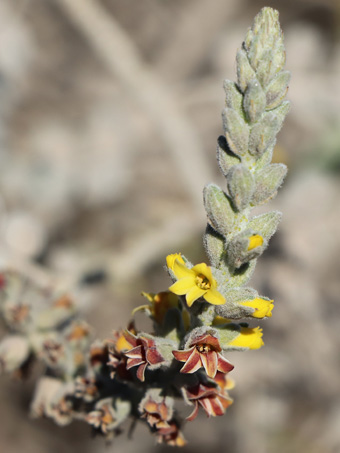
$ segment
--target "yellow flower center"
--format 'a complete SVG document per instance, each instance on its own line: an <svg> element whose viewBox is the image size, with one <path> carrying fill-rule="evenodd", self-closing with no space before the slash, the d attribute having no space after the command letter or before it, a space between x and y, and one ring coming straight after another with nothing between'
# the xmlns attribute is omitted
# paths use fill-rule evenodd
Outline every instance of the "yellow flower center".
<svg viewBox="0 0 340 453"><path fill-rule="evenodd" d="M202 274L198 274L195 279L195 282L197 286L201 289L205 290L209 290L211 288L211 284L208 278Z"/></svg>
<svg viewBox="0 0 340 453"><path fill-rule="evenodd" d="M198 344L197 346L196 344L196 349L197 349L199 353L209 353L212 349L210 345L206 344Z"/></svg>

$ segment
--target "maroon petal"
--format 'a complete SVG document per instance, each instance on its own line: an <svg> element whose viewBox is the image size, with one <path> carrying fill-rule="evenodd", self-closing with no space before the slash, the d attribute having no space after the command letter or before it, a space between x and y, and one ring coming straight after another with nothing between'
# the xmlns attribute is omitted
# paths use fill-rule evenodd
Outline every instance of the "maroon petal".
<svg viewBox="0 0 340 453"><path fill-rule="evenodd" d="M202 407L206 413L206 414L209 418L212 414L213 416L215 415L212 408L211 402L211 398L207 398L209 397L205 398L202 398L198 400L198 402Z"/></svg>
<svg viewBox="0 0 340 453"><path fill-rule="evenodd" d="M127 360L126 369L128 370L133 367L136 366L140 365L146 362L142 359L135 358L137 359L129 359Z"/></svg>
<svg viewBox="0 0 340 453"><path fill-rule="evenodd" d="M150 348L155 347L155 340L151 338L143 337L145 336L140 336L139 338L143 345L145 349L146 349Z"/></svg>
<svg viewBox="0 0 340 453"><path fill-rule="evenodd" d="M211 398L211 402L212 414L214 416L220 416L224 415L225 411L225 409L222 403L218 397L214 397L216 398Z"/></svg>
<svg viewBox="0 0 340 453"><path fill-rule="evenodd" d="M186 420L191 421L192 421L197 417L199 408L197 402L195 402L195 407L191 414L187 417L186 416Z"/></svg>
<svg viewBox="0 0 340 453"><path fill-rule="evenodd" d="M165 361L163 357L158 351L155 347L151 347L153 348L149 348L146 352L146 360L150 365L157 364Z"/></svg>
<svg viewBox="0 0 340 453"><path fill-rule="evenodd" d="M202 367L202 363L201 360L200 355L196 348L194 348L189 358L179 372L184 373L190 373L190 374L195 372Z"/></svg>
<svg viewBox="0 0 340 453"><path fill-rule="evenodd" d="M128 342L134 347L138 345L138 343L137 339L132 333L127 330L123 332L123 335Z"/></svg>
<svg viewBox="0 0 340 453"><path fill-rule="evenodd" d="M140 365L138 369L136 374L138 379L143 382L145 381L145 370L147 366L147 363L143 363L145 364Z"/></svg>
<svg viewBox="0 0 340 453"><path fill-rule="evenodd" d="M192 352L195 347L194 347L187 350L182 350L172 351L173 356L174 354L175 359L181 362L186 362L189 358Z"/></svg>
<svg viewBox="0 0 340 453"><path fill-rule="evenodd" d="M214 378L216 374L217 370L218 358L218 354L214 351L210 351L210 352L205 354L203 353L200 354L201 360L203 365L206 372L209 377Z"/></svg>
<svg viewBox="0 0 340 453"><path fill-rule="evenodd" d="M124 352L124 355L129 358L132 359L142 358L142 346L140 345L126 352Z"/></svg>
<svg viewBox="0 0 340 453"><path fill-rule="evenodd" d="M223 373L227 373L233 370L234 368L234 366L226 359L220 354L218 354L217 370L222 372Z"/></svg>

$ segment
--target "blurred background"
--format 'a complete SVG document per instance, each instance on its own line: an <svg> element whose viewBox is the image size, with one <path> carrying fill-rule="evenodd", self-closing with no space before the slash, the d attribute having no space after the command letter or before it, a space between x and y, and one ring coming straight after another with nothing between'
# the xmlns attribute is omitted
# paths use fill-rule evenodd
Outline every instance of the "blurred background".
<svg viewBox="0 0 340 453"><path fill-rule="evenodd" d="M0 188L1 266L13 266L42 284L52 284L70 291L101 339L109 336L113 328L125 327L133 307L142 304L141 291L163 291L170 283L163 269L165 254L181 251L195 263L205 259L201 239L206 223L201 190L208 181L225 184L215 162L216 139L222 132L220 113L224 105L223 78L235 79L235 54L260 7L271 6L279 9L287 50L287 67L293 74L288 96L293 106L275 147L275 161L287 163L290 171L280 195L267 208L283 211L282 225L259 263L251 283L260 293L276 300L273 319L263 323L265 347L258 351L230 354L236 387L232 392L235 401L225 416L207 421L203 413L193 424L188 423L184 433L189 443L182 452L285 453L336 453L340 451L340 337L339 332L340 308L340 200L340 0L153 0L0 0ZM3 375L0 390L0 450L9 453L99 452L122 449L126 452L164 451L168 448L156 446L145 425L138 426L131 441L123 434L107 450L102 439L91 440L89 427L77 423L61 429L48 420L30 421L27 411L34 386L34 376L21 384Z"/></svg>

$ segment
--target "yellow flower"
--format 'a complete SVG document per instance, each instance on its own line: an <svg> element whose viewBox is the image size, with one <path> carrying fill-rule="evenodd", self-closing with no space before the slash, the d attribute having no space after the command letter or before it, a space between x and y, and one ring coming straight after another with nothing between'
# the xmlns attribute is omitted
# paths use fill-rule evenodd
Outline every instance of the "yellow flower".
<svg viewBox="0 0 340 453"><path fill-rule="evenodd" d="M257 318L271 317L272 315L272 310L274 306L273 301L274 300L267 300L260 298L255 298L255 299L242 302L239 302L240 305L242 305L256 309L255 310L255 312L250 316Z"/></svg>
<svg viewBox="0 0 340 453"><path fill-rule="evenodd" d="M173 270L174 265L176 259L177 260L181 263L185 265L185 262L182 257L180 253L175 253L177 254L172 254L167 256L166 259L167 267L172 270Z"/></svg>
<svg viewBox="0 0 340 453"><path fill-rule="evenodd" d="M264 344L262 337L263 336L262 329L259 327L252 328L246 327L241 327L240 335L235 338L228 346L234 346L244 348L253 349L257 349L261 348Z"/></svg>
<svg viewBox="0 0 340 453"><path fill-rule="evenodd" d="M254 250L253 249L255 248L263 245L263 238L262 236L257 234L258 235L254 235L250 237L249 236L249 240L248 251Z"/></svg>
<svg viewBox="0 0 340 453"><path fill-rule="evenodd" d="M220 305L225 303L225 298L217 290L217 283L212 275L211 268L204 263L199 264L190 269L187 268L182 258L179 259L173 255L170 255L167 259L168 266L178 280L178 281L169 288L170 291L178 295L186 295L186 300L189 307L198 299L202 297L209 303L215 305Z"/></svg>

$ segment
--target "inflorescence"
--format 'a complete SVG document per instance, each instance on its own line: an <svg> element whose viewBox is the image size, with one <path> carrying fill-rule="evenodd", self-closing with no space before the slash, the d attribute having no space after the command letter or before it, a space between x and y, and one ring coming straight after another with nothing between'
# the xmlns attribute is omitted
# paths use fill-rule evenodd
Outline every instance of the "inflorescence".
<svg viewBox="0 0 340 453"><path fill-rule="evenodd" d="M77 418L91 425L94 431L110 439L121 431L123 422L128 419L144 421L159 442L182 447L186 442L181 431L184 420L193 421L201 409L209 416L222 416L232 401L228 392L234 385L229 376L234 367L224 355L233 350L259 349L263 344L261 327L249 327L244 320L248 318L262 319L272 317L273 302L246 285L254 270L257 258L263 253L281 218L281 214L275 211L251 217L251 209L267 202L275 196L286 174L286 165L271 162L276 136L289 109L289 102L284 101L291 73L284 70L285 54L282 32L278 20L278 12L270 8L262 8L237 54L237 82L224 81L226 100L223 116L224 135L218 138L217 157L220 169L226 179L225 190L214 184L208 184L204 189L204 201L208 222L204 237L204 244L210 263L193 264L179 252L166 257L166 269L172 282L168 289L157 294L142 293L147 302L133 311L132 318L137 311L143 311L153 322L153 333L139 331L132 320L126 329L115 331L111 339L93 342L93 334L89 325L79 318L73 302L68 296L38 287L13 271L3 271L0 283L1 290L0 313L10 332L0 343L0 371L24 377L37 358L45 364L45 375L38 381L31 408L34 417L49 416L62 427ZM177 399L192 407L191 413L180 415L174 406Z"/></svg>

